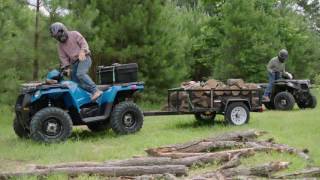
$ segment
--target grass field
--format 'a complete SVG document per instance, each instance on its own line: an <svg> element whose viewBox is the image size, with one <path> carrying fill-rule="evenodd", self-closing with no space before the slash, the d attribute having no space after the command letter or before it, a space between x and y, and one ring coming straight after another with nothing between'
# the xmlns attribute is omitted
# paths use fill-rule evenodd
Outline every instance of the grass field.
<svg viewBox="0 0 320 180"><path fill-rule="evenodd" d="M267 138L271 136L275 138L276 142L283 143L299 148L307 148L310 152L311 157L315 161L310 165L316 165L320 166L320 146L319 142L320 136L320 109L318 105L317 109L305 110L295 109L289 112L273 111L266 111L262 113L251 113L251 118L248 125L240 126L226 126L221 123L211 124L201 124L197 123L192 115L178 116L146 117L142 130L136 134L123 136L117 136L113 132L99 133L92 133L84 127L75 129L70 139L63 143L46 145L36 143L30 140L22 140L17 138L12 129L12 120L14 116L7 107L0 107L0 172L6 171L21 170L25 169L27 164L45 164L74 161L104 161L112 159L122 159L140 155L146 155L143 149L164 145L189 141L214 135L223 132L236 130L253 129L265 130L270 133L262 138ZM270 154L261 153L256 156L243 160L243 164L254 164L266 162L273 160L287 160L293 162L289 171L293 171L298 168L303 168L308 164L299 158L292 155L274 153ZM316 91L315 93L320 100L320 91ZM207 166L206 170L214 168L211 166ZM223 116L218 116L217 119L222 120Z"/></svg>

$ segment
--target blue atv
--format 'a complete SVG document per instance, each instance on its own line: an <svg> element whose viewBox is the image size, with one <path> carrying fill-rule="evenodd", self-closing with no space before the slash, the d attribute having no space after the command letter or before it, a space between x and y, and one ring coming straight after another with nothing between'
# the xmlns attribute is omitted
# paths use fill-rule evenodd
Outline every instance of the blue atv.
<svg viewBox="0 0 320 180"><path fill-rule="evenodd" d="M31 83L23 84L21 91L16 102L15 109L16 116L13 125L14 130L18 137L23 138L30 138L36 141L49 143L63 141L67 139L71 134L73 125L86 125L92 132L105 131L111 128L116 134L127 134L134 133L140 130L143 124L143 113L136 104L132 101L133 93L144 90L144 84L141 82L133 82L104 85L98 85L98 88L104 92L95 102L91 101L91 94L79 87L77 83L69 80L63 80L64 75L64 71L53 70L48 73L46 83Z"/></svg>

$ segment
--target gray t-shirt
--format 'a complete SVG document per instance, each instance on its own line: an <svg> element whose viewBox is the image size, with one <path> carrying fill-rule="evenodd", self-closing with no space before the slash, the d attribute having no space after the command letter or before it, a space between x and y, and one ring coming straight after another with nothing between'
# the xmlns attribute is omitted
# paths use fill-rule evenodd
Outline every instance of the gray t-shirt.
<svg viewBox="0 0 320 180"><path fill-rule="evenodd" d="M280 62L278 58L279 57L276 57L272 58L269 62L267 66L267 70L271 73L278 72L285 73L285 64Z"/></svg>

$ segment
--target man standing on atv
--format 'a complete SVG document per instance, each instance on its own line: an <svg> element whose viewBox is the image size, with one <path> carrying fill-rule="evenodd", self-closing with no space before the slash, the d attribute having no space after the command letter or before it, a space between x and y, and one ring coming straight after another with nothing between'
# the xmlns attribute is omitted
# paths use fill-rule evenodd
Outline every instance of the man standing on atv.
<svg viewBox="0 0 320 180"><path fill-rule="evenodd" d="M286 78L292 79L292 75L289 73L285 71L285 62L288 58L288 51L284 49L282 49L278 54L278 56L271 59L268 64L267 67L269 82L269 83L266 89L265 90L263 97L263 101L268 102L270 101L270 97L274 81L279 79L283 77L288 77Z"/></svg>
<svg viewBox="0 0 320 180"><path fill-rule="evenodd" d="M95 83L92 80L87 73L88 73L90 66L91 68L92 61L90 56L90 52L88 44L84 37L80 33L76 31L68 31L66 27L61 22L55 22L50 27L50 32L52 37L59 41L58 46L58 52L61 63L63 69L65 69L69 77L71 73L71 80L79 84L80 87L86 90L92 94L91 98L94 102L102 93L102 91L98 90Z"/></svg>

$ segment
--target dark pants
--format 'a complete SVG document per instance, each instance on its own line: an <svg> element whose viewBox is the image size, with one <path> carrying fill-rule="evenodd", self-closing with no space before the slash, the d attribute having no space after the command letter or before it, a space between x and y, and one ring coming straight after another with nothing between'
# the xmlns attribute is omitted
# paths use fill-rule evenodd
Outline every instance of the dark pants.
<svg viewBox="0 0 320 180"><path fill-rule="evenodd" d="M270 97L271 94L274 81L278 80L280 77L280 73L276 72L270 73L269 71L268 74L269 82L267 88L265 89L264 96L266 96Z"/></svg>
<svg viewBox="0 0 320 180"><path fill-rule="evenodd" d="M94 93L98 90L97 89L96 85L92 80L88 74L87 74L91 66L92 62L90 56L86 56L86 59L82 61L79 60L75 63L72 66L71 80L77 83L80 87L93 94Z"/></svg>

